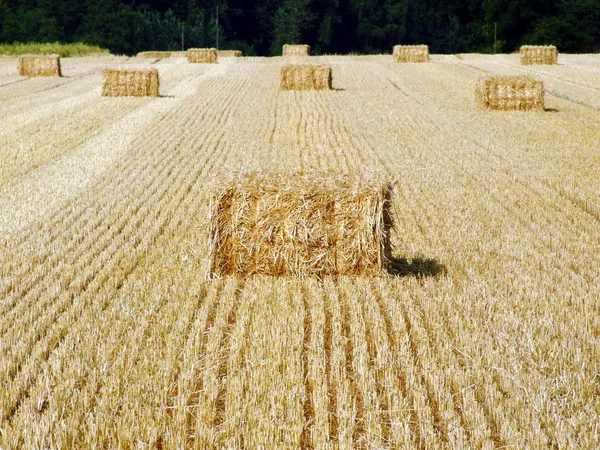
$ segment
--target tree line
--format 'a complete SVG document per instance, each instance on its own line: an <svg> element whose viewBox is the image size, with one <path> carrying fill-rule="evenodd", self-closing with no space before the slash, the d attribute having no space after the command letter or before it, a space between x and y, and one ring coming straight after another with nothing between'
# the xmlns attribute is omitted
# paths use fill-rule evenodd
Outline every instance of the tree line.
<svg viewBox="0 0 600 450"><path fill-rule="evenodd" d="M133 54L143 50L174 50L198 47L215 47L218 39L220 48L241 49L246 55L277 55L284 43L305 43L311 45L314 53L388 53L395 44L428 44L432 53L487 52L511 52L523 44L541 45L552 44L566 52L600 52L600 1L596 0L172 0L0 0L0 42L82 42L107 48L114 53Z"/></svg>

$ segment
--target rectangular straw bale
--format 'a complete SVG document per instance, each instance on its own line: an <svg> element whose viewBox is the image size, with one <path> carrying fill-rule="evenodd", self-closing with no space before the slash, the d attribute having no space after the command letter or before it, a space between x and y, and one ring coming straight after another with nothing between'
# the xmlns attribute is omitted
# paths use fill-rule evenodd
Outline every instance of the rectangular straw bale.
<svg viewBox="0 0 600 450"><path fill-rule="evenodd" d="M417 62L429 62L429 51L427 45L397 45L393 47L393 57L394 61L398 63Z"/></svg>
<svg viewBox="0 0 600 450"><path fill-rule="evenodd" d="M390 232L392 225L392 217L390 212L392 188L383 173L348 174L311 171L284 173L254 172L236 176L234 180L215 190L211 198L210 233L210 277L234 276L247 277L255 275L284 276L335 276L340 275L381 276L388 267L391 259Z"/></svg>
<svg viewBox="0 0 600 450"><path fill-rule="evenodd" d="M116 97L125 96L131 96L142 97L146 96L155 97L159 97L159 76L157 68L141 69L110 68L104 70L104 78L103 83L102 96Z"/></svg>
<svg viewBox="0 0 600 450"><path fill-rule="evenodd" d="M283 56L311 56L311 47L308 45L296 45L284 44L283 47L283 53L282 51Z"/></svg>
<svg viewBox="0 0 600 450"><path fill-rule="evenodd" d="M217 52L217 56L220 57L239 57L243 56L243 55L242 51L238 50L218 50Z"/></svg>
<svg viewBox="0 0 600 450"><path fill-rule="evenodd" d="M327 90L332 88L332 74L331 67L327 65L283 65L281 68L281 77L280 90Z"/></svg>
<svg viewBox="0 0 600 450"><path fill-rule="evenodd" d="M491 110L544 110L544 91L543 82L534 78L527 76L489 76L480 78L477 82L475 92L476 105L481 108Z"/></svg>
<svg viewBox="0 0 600 450"><path fill-rule="evenodd" d="M520 46L520 52L521 64L526 65L534 65L543 64L552 65L557 64L557 56L558 54L556 46Z"/></svg>
<svg viewBox="0 0 600 450"><path fill-rule="evenodd" d="M202 49L189 49L187 53L188 63L217 63L217 50L214 48L204 48Z"/></svg>
<svg viewBox="0 0 600 450"><path fill-rule="evenodd" d="M52 54L54 55L25 55L19 56L17 63L19 75L31 77L41 77L50 76L61 77L62 75L60 57L61 56Z"/></svg>
<svg viewBox="0 0 600 450"><path fill-rule="evenodd" d="M144 51L146 52L141 52L136 55L139 57L155 59L161 59L168 58L172 56L172 52L168 51Z"/></svg>

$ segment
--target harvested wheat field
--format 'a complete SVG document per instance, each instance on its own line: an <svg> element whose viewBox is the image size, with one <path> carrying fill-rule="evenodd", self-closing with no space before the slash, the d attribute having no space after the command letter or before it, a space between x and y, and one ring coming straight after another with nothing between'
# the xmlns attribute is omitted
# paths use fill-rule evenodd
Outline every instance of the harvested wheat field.
<svg viewBox="0 0 600 450"><path fill-rule="evenodd" d="M0 449L121 449L418 449L599 448L600 439L600 55L561 55L558 66L522 66L517 55L432 55L430 64L395 64L389 55L313 57L314 63L332 66L334 89L323 91L280 91L280 68L286 58L236 58L217 64L189 64L181 57L153 62L160 73L161 97L102 98L102 69L110 65L144 64L144 58L93 57L61 60L64 78L24 78L16 73L16 57L0 59ZM209 279L211 197L213 189L237 171L302 172L316 170L336 173L382 172L391 185L391 258L386 276L248 277L241 273ZM485 111L474 107L474 83L481 76L530 75L545 82L545 111Z"/></svg>

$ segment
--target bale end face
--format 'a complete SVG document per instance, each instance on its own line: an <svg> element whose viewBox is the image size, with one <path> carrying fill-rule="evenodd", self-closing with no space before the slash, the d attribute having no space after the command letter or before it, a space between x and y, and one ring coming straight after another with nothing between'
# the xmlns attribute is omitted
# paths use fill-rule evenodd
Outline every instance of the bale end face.
<svg viewBox="0 0 600 450"><path fill-rule="evenodd" d="M332 71L330 66L324 65L283 65L281 68L281 77L280 90L327 90L332 89Z"/></svg>
<svg viewBox="0 0 600 450"><path fill-rule="evenodd" d="M391 259L390 231L392 226L390 210L392 188L381 174L375 173L357 176L315 172L257 173L242 175L217 190L211 197L209 278L232 276L243 278L255 275L310 277L339 276L380 276L385 273Z"/></svg>
<svg viewBox="0 0 600 450"><path fill-rule="evenodd" d="M544 89L542 81L526 76L491 76L489 77L480 78L477 82L475 90L475 98L477 107L481 109L491 110L520 111L544 110Z"/></svg>
<svg viewBox="0 0 600 450"><path fill-rule="evenodd" d="M30 77L61 77L62 75L61 64L59 55L21 55L17 61L18 75Z"/></svg>
<svg viewBox="0 0 600 450"><path fill-rule="evenodd" d="M396 63L421 62L429 62L429 51L427 45L397 45L393 47L393 58Z"/></svg>
<svg viewBox="0 0 600 450"><path fill-rule="evenodd" d="M157 68L152 69L105 69L102 92L102 96L111 97L133 96L138 97L159 97L159 76Z"/></svg>
<svg viewBox="0 0 600 450"><path fill-rule="evenodd" d="M520 56L521 64L526 65L553 65L557 64L557 58L558 52L556 46L520 46Z"/></svg>
<svg viewBox="0 0 600 450"><path fill-rule="evenodd" d="M217 50L214 48L207 48L203 49L189 49L187 53L188 63L210 63L212 64L217 63Z"/></svg>
<svg viewBox="0 0 600 450"><path fill-rule="evenodd" d="M283 45L282 56L311 56L311 47L308 45L294 45L287 44Z"/></svg>

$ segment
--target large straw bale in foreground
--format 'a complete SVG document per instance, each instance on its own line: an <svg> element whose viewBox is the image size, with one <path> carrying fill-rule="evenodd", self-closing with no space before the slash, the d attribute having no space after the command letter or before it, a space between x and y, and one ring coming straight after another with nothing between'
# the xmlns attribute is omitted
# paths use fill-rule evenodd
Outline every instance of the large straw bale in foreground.
<svg viewBox="0 0 600 450"><path fill-rule="evenodd" d="M131 69L117 68L115 69L105 69L103 83L102 96L117 97L128 96L145 97L143 96L159 97L159 76L157 68L147 69Z"/></svg>
<svg viewBox="0 0 600 450"><path fill-rule="evenodd" d="M280 90L327 90L332 88L332 74L331 67L327 65L283 65L281 68L281 77Z"/></svg>
<svg viewBox="0 0 600 450"><path fill-rule="evenodd" d="M557 64L557 56L558 54L556 46L520 46L520 52L521 64L526 65L538 65L536 64L552 65Z"/></svg>
<svg viewBox="0 0 600 450"><path fill-rule="evenodd" d="M17 64L18 71L20 76L37 77L54 76L61 77L62 75L60 59L59 55L23 55L18 57Z"/></svg>
<svg viewBox="0 0 600 450"><path fill-rule="evenodd" d="M238 50L218 50L217 52L217 56L220 57L239 57L243 56L243 55L242 51Z"/></svg>
<svg viewBox="0 0 600 450"><path fill-rule="evenodd" d="M475 92L476 104L481 108L493 110L544 110L544 91L543 82L534 78L526 76L490 76L481 78L477 81Z"/></svg>
<svg viewBox="0 0 600 450"><path fill-rule="evenodd" d="M172 56L172 52L168 51L144 51L146 52L141 52L137 54L138 57L156 59L161 59L168 58Z"/></svg>
<svg viewBox="0 0 600 450"><path fill-rule="evenodd" d="M296 45L284 44L283 49L282 56L311 56L311 47L308 45Z"/></svg>
<svg viewBox="0 0 600 450"><path fill-rule="evenodd" d="M393 47L393 57L394 61L398 63L415 62L429 62L429 50L427 45L397 45Z"/></svg>
<svg viewBox="0 0 600 450"><path fill-rule="evenodd" d="M187 53L188 63L217 63L217 50L214 48L205 48L203 49L189 49Z"/></svg>
<svg viewBox="0 0 600 450"><path fill-rule="evenodd" d="M389 236L392 223L390 212L391 185L386 180L384 175L378 172L361 175L338 174L314 172L269 173L254 172L240 176L214 193L211 200L210 235L210 277L232 276L245 277L260 274L274 276L318 276L339 275L378 276L383 274L390 260L391 250Z"/></svg>

